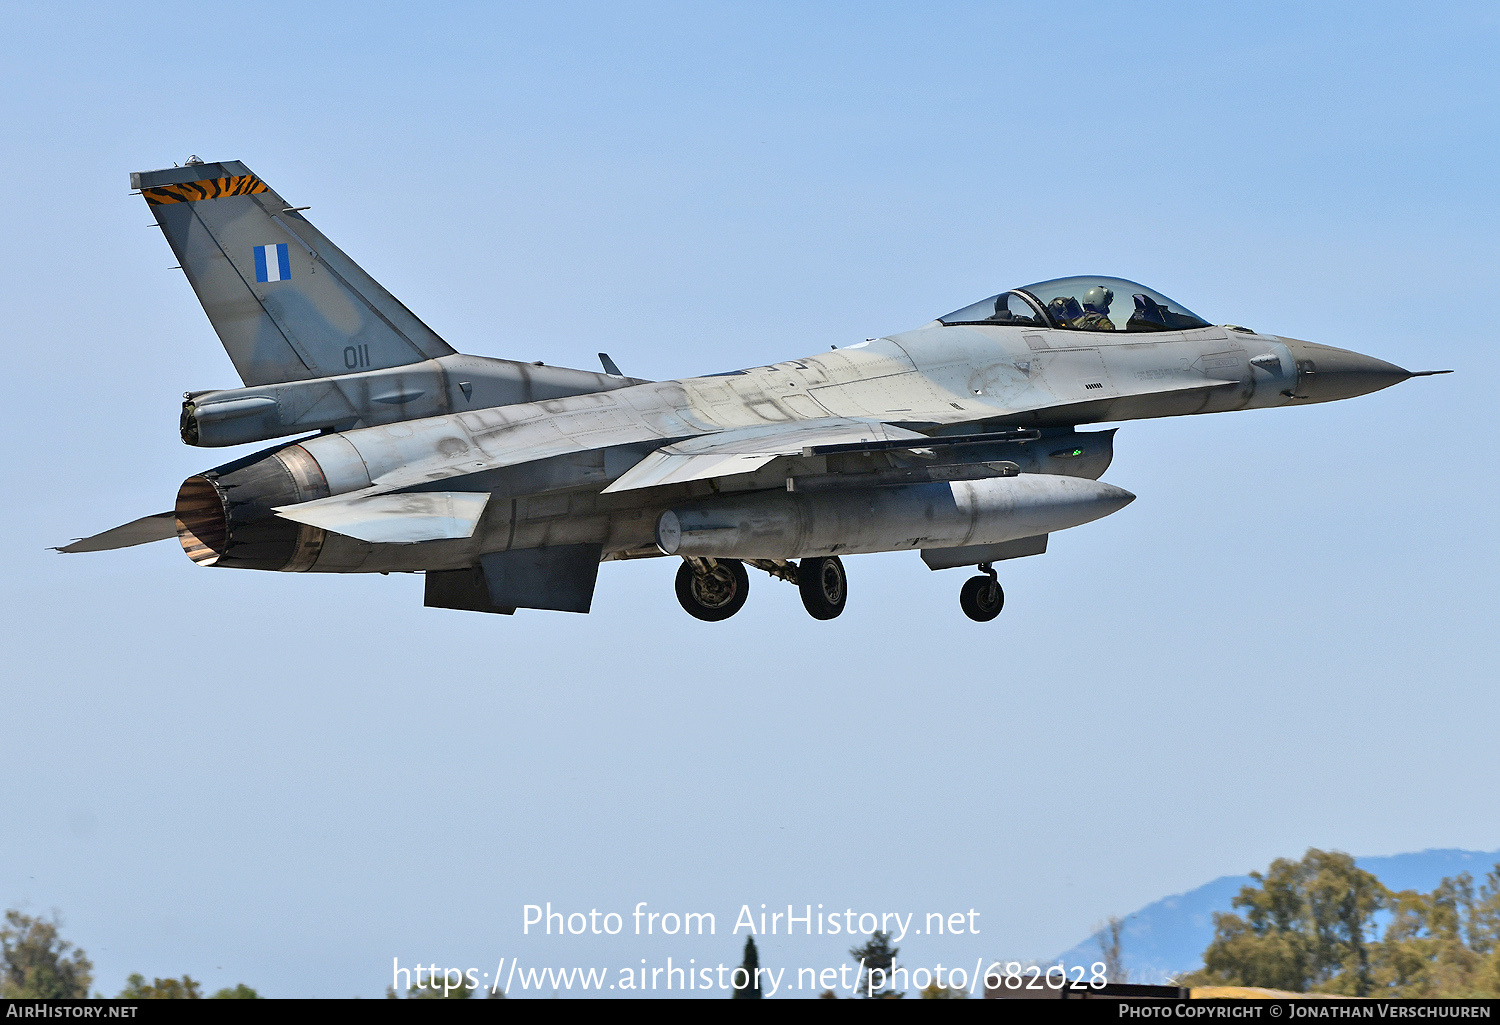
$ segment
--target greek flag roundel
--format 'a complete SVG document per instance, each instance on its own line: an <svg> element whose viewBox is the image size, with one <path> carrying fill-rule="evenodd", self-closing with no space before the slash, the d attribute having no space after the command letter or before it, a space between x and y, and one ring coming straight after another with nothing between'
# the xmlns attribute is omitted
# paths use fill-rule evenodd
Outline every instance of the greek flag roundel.
<svg viewBox="0 0 1500 1025"><path fill-rule="evenodd" d="M289 280L291 276L288 243L254 246L254 258L257 282L273 282Z"/></svg>

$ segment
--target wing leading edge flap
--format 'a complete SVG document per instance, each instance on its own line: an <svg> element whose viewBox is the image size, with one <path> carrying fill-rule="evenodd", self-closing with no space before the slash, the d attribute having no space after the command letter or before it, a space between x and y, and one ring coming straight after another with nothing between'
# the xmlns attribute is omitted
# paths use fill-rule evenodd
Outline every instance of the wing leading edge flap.
<svg viewBox="0 0 1500 1025"><path fill-rule="evenodd" d="M279 507L272 510L279 516L373 543L409 544L432 540L468 538L472 536L490 498L488 492L424 492L368 495L357 492L296 505Z"/></svg>
<svg viewBox="0 0 1500 1025"><path fill-rule="evenodd" d="M731 430L670 445L653 452L604 489L602 493L613 493L753 472L778 457L800 455L804 448L822 445L921 439L924 435L879 422L828 418L782 425Z"/></svg>

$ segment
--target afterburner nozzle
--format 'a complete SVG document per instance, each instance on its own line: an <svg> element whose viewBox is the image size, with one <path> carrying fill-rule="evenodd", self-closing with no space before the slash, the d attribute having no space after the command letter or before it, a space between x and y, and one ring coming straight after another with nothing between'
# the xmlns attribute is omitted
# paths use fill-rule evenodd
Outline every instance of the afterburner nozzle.
<svg viewBox="0 0 1500 1025"><path fill-rule="evenodd" d="M305 572L315 562L324 534L323 529L274 515L277 507L327 498L329 491L321 466L301 446L293 445L188 477L179 491L174 511L177 534L185 553L198 565Z"/></svg>

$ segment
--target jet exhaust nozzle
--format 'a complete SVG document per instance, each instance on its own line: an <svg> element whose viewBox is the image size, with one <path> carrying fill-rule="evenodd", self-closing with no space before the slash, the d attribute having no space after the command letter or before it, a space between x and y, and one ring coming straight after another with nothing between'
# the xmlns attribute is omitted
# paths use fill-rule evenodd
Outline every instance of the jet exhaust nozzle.
<svg viewBox="0 0 1500 1025"><path fill-rule="evenodd" d="M311 569L322 544L324 530L275 516L274 507L326 498L330 493L321 466L303 448L293 445L268 454L264 453L189 477L179 489L174 511L178 539L188 557L198 565L292 571Z"/></svg>
<svg viewBox="0 0 1500 1025"><path fill-rule="evenodd" d="M1116 512L1136 498L1121 488L1093 480L1040 474L972 481L867 488L808 494L778 492L687 505L668 510L659 517L656 529L657 547L667 555L752 559L796 559L811 556L994 544L1074 527Z"/></svg>

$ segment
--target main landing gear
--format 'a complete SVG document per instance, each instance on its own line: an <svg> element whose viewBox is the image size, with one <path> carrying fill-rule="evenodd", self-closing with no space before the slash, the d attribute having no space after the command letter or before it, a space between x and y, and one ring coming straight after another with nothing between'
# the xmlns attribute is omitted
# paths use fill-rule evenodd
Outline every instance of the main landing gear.
<svg viewBox="0 0 1500 1025"><path fill-rule="evenodd" d="M686 557L676 575L676 594L684 610L696 618L711 622L727 619L742 608L748 596L749 582L746 563L739 560ZM748 564L798 586L805 607L812 618L831 621L843 612L847 598L847 576L839 557L809 557L794 565L786 560L750 560Z"/></svg>
<svg viewBox="0 0 1500 1025"><path fill-rule="evenodd" d="M981 574L968 579L961 590L960 599L961 607L966 616L977 622L988 622L997 617L1004 606L1004 592L998 582L997 576L990 563L982 563L977 566Z"/></svg>
<svg viewBox="0 0 1500 1025"><path fill-rule="evenodd" d="M749 583L747 564L797 586L806 610L814 619L827 621L838 617L844 610L847 599L847 575L839 557L808 557L795 564L785 560L747 560L685 557L676 575L676 594L684 610L697 619L712 622L728 619L743 607L748 597ZM1005 596L991 563L980 563L979 574L967 580L960 593L960 604L965 616L977 622L990 622L1003 610Z"/></svg>
<svg viewBox="0 0 1500 1025"><path fill-rule="evenodd" d="M744 564L740 560L726 559L696 559L685 559L676 576L675 587L678 599L685 611L698 619L711 622L727 619L742 608L748 596L749 580Z"/></svg>
<svg viewBox="0 0 1500 1025"><path fill-rule="evenodd" d="M836 557L803 558L797 568L797 582L805 608L815 620L830 620L839 616L844 609L847 597L847 578L840 559Z"/></svg>

